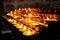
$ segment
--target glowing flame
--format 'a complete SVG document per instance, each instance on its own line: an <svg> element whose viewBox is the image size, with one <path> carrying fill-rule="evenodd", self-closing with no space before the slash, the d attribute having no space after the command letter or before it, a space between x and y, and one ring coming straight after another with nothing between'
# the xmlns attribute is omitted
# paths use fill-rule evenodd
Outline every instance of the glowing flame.
<svg viewBox="0 0 60 40"><path fill-rule="evenodd" d="M20 20L23 20L23 16L22 19Z"/></svg>
<svg viewBox="0 0 60 40"><path fill-rule="evenodd" d="M8 12L7 15L10 15Z"/></svg>
<svg viewBox="0 0 60 40"><path fill-rule="evenodd" d="M30 30L28 30L27 34L31 34Z"/></svg>
<svg viewBox="0 0 60 40"><path fill-rule="evenodd" d="M16 8L15 11L17 11Z"/></svg>
<svg viewBox="0 0 60 40"><path fill-rule="evenodd" d="M26 30L26 26L25 25L23 30Z"/></svg>
<svg viewBox="0 0 60 40"><path fill-rule="evenodd" d="M27 10L26 7L25 10Z"/></svg>
<svg viewBox="0 0 60 40"><path fill-rule="evenodd" d="M14 21L13 19L13 24L17 24L15 19Z"/></svg>
<svg viewBox="0 0 60 40"><path fill-rule="evenodd" d="M51 20L48 18L47 16L47 20Z"/></svg>
<svg viewBox="0 0 60 40"><path fill-rule="evenodd" d="M30 14L28 14L29 17L33 17L32 16L31 12Z"/></svg>
<svg viewBox="0 0 60 40"><path fill-rule="evenodd" d="M10 16L13 16L13 14L10 14Z"/></svg>
<svg viewBox="0 0 60 40"><path fill-rule="evenodd" d="M22 28L23 25L21 24L22 25L17 24L16 27L17 28Z"/></svg>
<svg viewBox="0 0 60 40"><path fill-rule="evenodd" d="M7 20L10 22L13 22L13 20L11 19Z"/></svg>
<svg viewBox="0 0 60 40"><path fill-rule="evenodd" d="M22 28L23 24L22 25L21 23L20 28Z"/></svg>
<svg viewBox="0 0 60 40"><path fill-rule="evenodd" d="M13 13L11 10L10 13Z"/></svg>
<svg viewBox="0 0 60 40"><path fill-rule="evenodd" d="M17 18L19 16L14 16L14 18Z"/></svg>
<svg viewBox="0 0 60 40"><path fill-rule="evenodd" d="M18 9L21 10L21 8Z"/></svg>
<svg viewBox="0 0 60 40"><path fill-rule="evenodd" d="M25 20L27 21L29 19L26 18Z"/></svg>
<svg viewBox="0 0 60 40"><path fill-rule="evenodd" d="M30 7L29 10L30 12Z"/></svg>
<svg viewBox="0 0 60 40"><path fill-rule="evenodd" d="M28 20L30 23L30 18Z"/></svg>

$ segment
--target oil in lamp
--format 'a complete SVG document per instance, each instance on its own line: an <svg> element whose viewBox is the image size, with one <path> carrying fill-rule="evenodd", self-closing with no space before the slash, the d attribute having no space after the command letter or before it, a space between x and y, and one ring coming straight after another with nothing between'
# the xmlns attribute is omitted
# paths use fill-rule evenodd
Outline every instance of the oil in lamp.
<svg viewBox="0 0 60 40"><path fill-rule="evenodd" d="M8 19L8 21L12 23L13 21L13 19Z"/></svg>
<svg viewBox="0 0 60 40"><path fill-rule="evenodd" d="M23 24L18 24L14 26L17 26L15 27L19 29L23 27Z"/></svg>

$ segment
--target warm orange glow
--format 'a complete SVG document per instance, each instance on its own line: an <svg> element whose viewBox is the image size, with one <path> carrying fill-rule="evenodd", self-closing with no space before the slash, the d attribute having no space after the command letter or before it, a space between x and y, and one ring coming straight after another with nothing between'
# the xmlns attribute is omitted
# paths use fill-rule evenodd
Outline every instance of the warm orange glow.
<svg viewBox="0 0 60 40"><path fill-rule="evenodd" d="M23 30L26 30L26 26L25 25Z"/></svg>
<svg viewBox="0 0 60 40"><path fill-rule="evenodd" d="M28 36L32 36L30 35L36 34L36 31L32 30L28 30L24 32L23 31L23 35Z"/></svg>
<svg viewBox="0 0 60 40"><path fill-rule="evenodd" d="M25 10L27 10L26 7Z"/></svg>
<svg viewBox="0 0 60 40"><path fill-rule="evenodd" d="M30 23L30 18L28 20Z"/></svg>
<svg viewBox="0 0 60 40"><path fill-rule="evenodd" d="M27 15L30 17L32 17L32 14L30 13Z"/></svg>
<svg viewBox="0 0 60 40"><path fill-rule="evenodd" d="M23 20L23 16L22 19L20 20Z"/></svg>
<svg viewBox="0 0 60 40"><path fill-rule="evenodd" d="M43 25L44 27L48 27L48 25L47 21L57 21L58 19L58 15L56 14L42 14L39 12L36 11L42 11L38 8L39 9L35 8L21 8L23 9L19 8L18 10L15 9L14 11L10 11L10 13L6 13L8 14L6 15L12 17L10 18L7 17L8 23L9 22L15 26L13 27L15 27L20 31L24 34L22 35L29 36L33 35L37 33L38 33L40 29L39 30L40 26L42 29ZM51 10L47 11L50 12L50 11Z"/></svg>
<svg viewBox="0 0 60 40"><path fill-rule="evenodd" d="M14 18L17 18L19 16L14 16Z"/></svg>
<svg viewBox="0 0 60 40"><path fill-rule="evenodd" d="M30 34L30 30L28 30L27 34Z"/></svg>
<svg viewBox="0 0 60 40"><path fill-rule="evenodd" d="M30 7L29 10L30 12Z"/></svg>
<svg viewBox="0 0 60 40"><path fill-rule="evenodd" d="M8 19L9 22L13 22L13 20L12 19Z"/></svg>
<svg viewBox="0 0 60 40"><path fill-rule="evenodd" d="M13 13L11 10L10 13Z"/></svg>

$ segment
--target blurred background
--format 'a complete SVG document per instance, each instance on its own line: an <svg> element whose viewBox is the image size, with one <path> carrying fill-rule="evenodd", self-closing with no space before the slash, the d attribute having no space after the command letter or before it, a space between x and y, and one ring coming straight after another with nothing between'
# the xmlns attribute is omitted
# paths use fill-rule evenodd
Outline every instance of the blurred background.
<svg viewBox="0 0 60 40"><path fill-rule="evenodd" d="M60 9L60 0L1 0L0 3L0 10L1 8L0 12L4 11L2 12L8 12L15 9L21 8L24 7L22 8L28 7L32 7L39 8L37 7L42 8L50 8L50 11L52 7L53 9L56 8ZM2 14L1 12L0 14Z"/></svg>
<svg viewBox="0 0 60 40"><path fill-rule="evenodd" d="M7 13L13 10L18 9L18 8L40 8L40 10L42 10L41 13L45 14L44 13L47 13L47 14L58 14L60 18L60 0L0 0L0 17L3 15L5 15ZM19 36L17 36L15 34L13 34L13 32L11 31L12 30L7 27L7 25L5 25L4 21L5 19L2 19L0 18L0 21L1 23L0 24L1 24L0 27L2 27L0 28L0 32L1 32L0 35L3 36L1 37L1 40L8 40L11 39L11 40L14 40L15 39L15 40L22 40L23 38L22 39ZM49 34L50 32L45 31L45 32L42 32L42 35L34 37L34 38L32 37L32 39L29 40L38 40L41 39L41 40L47 39L47 37L45 37L49 35L50 36L52 37L51 40L54 40L54 38L56 38L56 40L60 40L60 37L57 37L60 36L59 34L59 29L58 28L60 28L60 25L59 24L55 25L55 23L54 24L53 23L51 24L52 25L52 24L56 26L58 25L59 27L57 27L57 28L55 27L55 28L54 27L51 29L51 28L47 29L47 30L51 30L52 31L52 33L51 33L52 35ZM56 32L57 32L57 34L56 37L54 37L56 35L52 36L55 33L56 34ZM53 31L52 30L55 30L56 32ZM46 12L44 10L47 10ZM47 11L50 10L50 12ZM58 23L60 23L60 21ZM48 37L50 39L50 37ZM36 38L36 39L33 39ZM15 31L15 29L14 30ZM44 35L42 36L42 35ZM7 24L7 23L6 24ZM56 29L55 28L56 28ZM58 32L57 31L58 31ZM54 32L54 33L53 32ZM47 34L46 33L47 33ZM47 35L48 34L48 35ZM40 37L41 36L41 37ZM53 38L53 39L52 39ZM27 40L28 40L28 39Z"/></svg>

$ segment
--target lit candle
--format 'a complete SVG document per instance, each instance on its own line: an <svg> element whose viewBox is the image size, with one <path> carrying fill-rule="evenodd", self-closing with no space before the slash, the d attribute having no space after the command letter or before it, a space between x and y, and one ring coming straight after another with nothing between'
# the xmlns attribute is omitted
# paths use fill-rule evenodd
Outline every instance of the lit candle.
<svg viewBox="0 0 60 40"><path fill-rule="evenodd" d="M21 23L20 28L22 28L23 24L22 25Z"/></svg>
<svg viewBox="0 0 60 40"><path fill-rule="evenodd" d="M28 36L34 35L36 32L37 31L33 30L28 29L27 31L23 32L23 35Z"/></svg>
<svg viewBox="0 0 60 40"><path fill-rule="evenodd" d="M22 19L20 20L23 20L23 16Z"/></svg>
<svg viewBox="0 0 60 40"><path fill-rule="evenodd" d="M25 10L27 10L26 7Z"/></svg>
<svg viewBox="0 0 60 40"><path fill-rule="evenodd" d="M8 12L7 15L10 15Z"/></svg>
<svg viewBox="0 0 60 40"><path fill-rule="evenodd" d="M17 21L15 20L14 19L12 24L17 24Z"/></svg>
<svg viewBox="0 0 60 40"><path fill-rule="evenodd" d="M17 11L16 8L15 11Z"/></svg>
<svg viewBox="0 0 60 40"><path fill-rule="evenodd" d="M30 23L30 18L28 20Z"/></svg>
<svg viewBox="0 0 60 40"><path fill-rule="evenodd" d="M29 10L30 12L30 7Z"/></svg>
<svg viewBox="0 0 60 40"><path fill-rule="evenodd" d="M24 16L27 16L25 13Z"/></svg>
<svg viewBox="0 0 60 40"><path fill-rule="evenodd" d="M16 14L16 12L13 13Z"/></svg>
<svg viewBox="0 0 60 40"><path fill-rule="evenodd" d="M13 16L13 14L10 14L10 16Z"/></svg>
<svg viewBox="0 0 60 40"><path fill-rule="evenodd" d="M18 9L21 10L21 8Z"/></svg>
<svg viewBox="0 0 60 40"><path fill-rule="evenodd" d="M27 35L31 34L30 30L28 30L27 34L29 34Z"/></svg>
<svg viewBox="0 0 60 40"><path fill-rule="evenodd" d="M30 17L32 17L32 14L30 13L27 15Z"/></svg>
<svg viewBox="0 0 60 40"><path fill-rule="evenodd" d="M22 24L19 30L19 31L23 31L22 32L26 30L27 30L27 26L22 26Z"/></svg>
<svg viewBox="0 0 60 40"><path fill-rule="evenodd" d="M51 20L48 18L47 16L47 20Z"/></svg>
<svg viewBox="0 0 60 40"><path fill-rule="evenodd" d="M23 31L27 30L26 29L26 26L24 26Z"/></svg>
<svg viewBox="0 0 60 40"><path fill-rule="evenodd" d="M14 18L15 18L19 17L15 15Z"/></svg>
<svg viewBox="0 0 60 40"><path fill-rule="evenodd" d="M12 19L8 19L9 22L13 22L13 20Z"/></svg>
<svg viewBox="0 0 60 40"><path fill-rule="evenodd" d="M23 24L19 25L21 24L19 24L15 27L19 29L23 27Z"/></svg>
<svg viewBox="0 0 60 40"><path fill-rule="evenodd" d="M29 19L26 18L25 20L27 21Z"/></svg>
<svg viewBox="0 0 60 40"><path fill-rule="evenodd" d="M13 13L11 10L10 13Z"/></svg>

